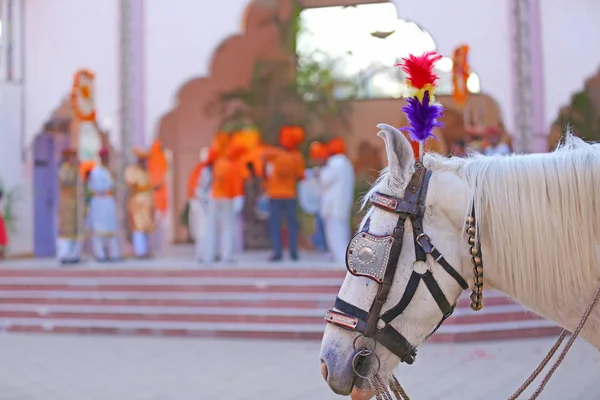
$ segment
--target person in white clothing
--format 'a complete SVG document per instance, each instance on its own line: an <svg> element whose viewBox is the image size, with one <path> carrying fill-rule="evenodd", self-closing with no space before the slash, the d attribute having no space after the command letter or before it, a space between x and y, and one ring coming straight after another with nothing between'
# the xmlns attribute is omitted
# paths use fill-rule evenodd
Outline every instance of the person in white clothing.
<svg viewBox="0 0 600 400"><path fill-rule="evenodd" d="M197 244L199 225L201 223L202 213L200 201L197 196L196 196L200 182L200 177L207 161L209 149L207 146L201 149L199 157L199 161L192 172L190 178L190 182L188 182L189 188L193 188L193 193L189 193L189 224L190 236Z"/></svg>
<svg viewBox="0 0 600 400"><path fill-rule="evenodd" d="M493 127L488 130L488 136L489 146L484 149L484 154L489 156L496 155L508 155L511 153L511 149L507 143L501 142L501 138L502 132L499 128Z"/></svg>
<svg viewBox="0 0 600 400"><path fill-rule="evenodd" d="M93 253L97 261L117 261L120 257L118 235L117 209L114 194L115 186L114 179L111 172L108 167L109 159L109 154L108 149L104 148L99 151L100 163L91 170L88 180L88 189L92 195L89 208L89 222L92 234Z"/></svg>
<svg viewBox="0 0 600 400"><path fill-rule="evenodd" d="M194 200L197 204L197 209L194 216L195 220L194 222L195 230L194 234L195 238L195 253L196 259L201 260L205 247L205 237L211 198L212 172L213 165L216 159L217 154L216 150L212 149L207 152L197 183Z"/></svg>
<svg viewBox="0 0 600 400"><path fill-rule="evenodd" d="M318 172L319 182L322 188L321 216L323 220L327 245L336 262L344 264L346 249L350 239L351 232L350 219L354 202L354 195L355 175L353 165L345 153L345 144L342 138L336 138L328 143L329 157L324 167Z"/></svg>
<svg viewBox="0 0 600 400"><path fill-rule="evenodd" d="M239 159L245 150L242 146L232 143L227 149L225 155L217 158L212 167L211 189L208 204L208 212L203 239L202 254L200 260L206 262L216 262L218 248L220 262L228 263L233 261L235 238L235 209L234 200L243 190L243 180L240 168Z"/></svg>

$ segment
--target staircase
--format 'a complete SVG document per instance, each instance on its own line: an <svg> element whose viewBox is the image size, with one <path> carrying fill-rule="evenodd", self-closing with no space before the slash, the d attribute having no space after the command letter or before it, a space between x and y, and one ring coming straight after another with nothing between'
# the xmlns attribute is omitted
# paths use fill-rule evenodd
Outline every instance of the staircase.
<svg viewBox="0 0 600 400"><path fill-rule="evenodd" d="M217 337L307 339L320 339L325 326L323 319L324 312L331 306L345 275L345 271L330 268L230 269L153 269L108 266L101 268L22 268L0 269L0 330L11 332L88 333ZM433 342L452 342L546 336L556 334L560 331L552 322L541 319L505 297L488 291L484 294L485 308L477 313L470 310L467 296L461 299L455 312L432 338Z"/></svg>

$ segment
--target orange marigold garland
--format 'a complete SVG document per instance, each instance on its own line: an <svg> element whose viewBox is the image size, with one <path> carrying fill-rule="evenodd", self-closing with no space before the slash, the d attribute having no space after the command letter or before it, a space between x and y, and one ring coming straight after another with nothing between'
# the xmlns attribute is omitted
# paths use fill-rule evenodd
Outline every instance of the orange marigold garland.
<svg viewBox="0 0 600 400"><path fill-rule="evenodd" d="M74 81L71 94L71 104L75 115L78 120L88 122L93 122L96 118L96 114L93 103L93 92L92 81L95 76L92 72L86 69L83 69L76 72L74 76Z"/></svg>
<svg viewBox="0 0 600 400"><path fill-rule="evenodd" d="M471 71L467 59L469 50L469 46L466 45L462 45L455 49L453 56L453 98L457 104L461 105L465 104L469 94L467 86L467 81Z"/></svg>

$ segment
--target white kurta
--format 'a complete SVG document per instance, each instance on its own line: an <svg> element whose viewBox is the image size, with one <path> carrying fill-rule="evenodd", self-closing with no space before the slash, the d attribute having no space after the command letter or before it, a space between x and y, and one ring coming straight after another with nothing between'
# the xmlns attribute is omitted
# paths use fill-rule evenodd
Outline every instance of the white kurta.
<svg viewBox="0 0 600 400"><path fill-rule="evenodd" d="M511 153L510 148L507 143L501 143L494 147L489 147L484 150L484 154L487 155L508 155Z"/></svg>
<svg viewBox="0 0 600 400"><path fill-rule="evenodd" d="M195 218L194 225L195 246L196 258L202 260L205 247L204 243L207 220L207 216L209 211L209 207L211 188L212 175L210 167L205 167L201 171L195 193L195 201L197 205L193 218Z"/></svg>
<svg viewBox="0 0 600 400"><path fill-rule="evenodd" d="M328 159L327 164L320 170L319 177L319 183L322 187L321 212L321 217L323 218L327 244L336 261L340 263L344 263L346 250L350 237L350 219L354 202L354 194L355 176L353 166L347 156L341 154L332 156Z"/></svg>
<svg viewBox="0 0 600 400"><path fill-rule="evenodd" d="M115 188L114 181L108 169L102 166L97 166L90 172L88 183L88 188L92 193L92 197L89 210L90 216L90 227L94 235L109 236L116 235L118 230L117 211L116 203L114 193L110 194Z"/></svg>
<svg viewBox="0 0 600 400"><path fill-rule="evenodd" d="M92 193L92 198L90 202L88 220L89 228L92 233L93 254L98 261L115 260L120 258L118 235L117 208L114 193L115 185L109 170L102 166L96 166L90 173L88 181L88 188ZM105 251L108 250L108 258Z"/></svg>

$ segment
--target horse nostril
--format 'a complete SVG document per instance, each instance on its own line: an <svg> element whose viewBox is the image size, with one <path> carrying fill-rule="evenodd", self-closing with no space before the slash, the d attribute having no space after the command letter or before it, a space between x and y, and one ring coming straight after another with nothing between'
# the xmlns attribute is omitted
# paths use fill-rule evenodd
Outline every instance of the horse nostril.
<svg viewBox="0 0 600 400"><path fill-rule="evenodd" d="M328 376L328 371L327 366L324 360L321 359L321 374L326 381Z"/></svg>

